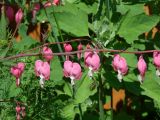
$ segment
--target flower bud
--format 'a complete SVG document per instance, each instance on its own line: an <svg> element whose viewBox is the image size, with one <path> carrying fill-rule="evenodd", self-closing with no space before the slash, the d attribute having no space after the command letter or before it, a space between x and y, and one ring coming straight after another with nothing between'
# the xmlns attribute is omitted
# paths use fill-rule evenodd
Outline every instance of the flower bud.
<svg viewBox="0 0 160 120"><path fill-rule="evenodd" d="M53 59L53 54L52 50L48 47L43 47L42 54L43 52L43 56L46 60L47 61L49 62L50 61Z"/></svg>
<svg viewBox="0 0 160 120"><path fill-rule="evenodd" d="M80 43L77 48L79 50L77 51L83 50L83 47L81 43ZM78 60L79 59L81 59L82 55L82 53L77 53Z"/></svg>
<svg viewBox="0 0 160 120"><path fill-rule="evenodd" d="M11 22L14 20L14 11L12 7L8 6L6 9L6 15L8 18L10 23Z"/></svg>
<svg viewBox="0 0 160 120"><path fill-rule="evenodd" d="M142 54L139 58L137 65L139 73L138 79L142 85L144 78L147 68L147 66L145 60L144 61Z"/></svg>
<svg viewBox="0 0 160 120"><path fill-rule="evenodd" d="M23 18L23 12L21 8L17 11L17 12L15 16L15 20L17 24L20 24Z"/></svg>

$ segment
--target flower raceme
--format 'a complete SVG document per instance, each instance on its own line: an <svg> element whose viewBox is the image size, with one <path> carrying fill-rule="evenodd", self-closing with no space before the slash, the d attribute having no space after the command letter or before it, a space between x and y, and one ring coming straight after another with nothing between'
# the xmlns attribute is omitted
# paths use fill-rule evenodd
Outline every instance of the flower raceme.
<svg viewBox="0 0 160 120"><path fill-rule="evenodd" d="M95 70L96 71L99 69L100 65L100 58L96 52L85 52L84 55L85 65L89 68L88 75L90 77L92 77Z"/></svg>
<svg viewBox="0 0 160 120"><path fill-rule="evenodd" d="M17 11L17 12L15 16L15 20L17 24L20 24L23 18L23 12L21 8Z"/></svg>
<svg viewBox="0 0 160 120"><path fill-rule="evenodd" d="M40 60L37 60L35 63L35 68L34 68L36 76L40 77L40 79L39 83L42 89L44 86L45 80L49 80L50 76L50 66L48 62L44 62Z"/></svg>
<svg viewBox="0 0 160 120"><path fill-rule="evenodd" d="M20 120L20 116L21 108L18 104L16 107L16 120Z"/></svg>
<svg viewBox="0 0 160 120"><path fill-rule="evenodd" d="M46 61L50 62L53 58L53 54L52 50L48 47L43 47L42 52L43 56L46 60Z"/></svg>
<svg viewBox="0 0 160 120"><path fill-rule="evenodd" d="M24 70L25 66L25 64L21 62L16 65L12 67L11 68L10 73L11 71L12 75L16 77L16 86L18 87L20 84L20 78Z"/></svg>
<svg viewBox="0 0 160 120"><path fill-rule="evenodd" d="M114 69L114 70L118 72L117 79L118 77L119 82L122 82L123 77L126 73L127 75L128 69L127 63L125 59L125 58L122 57L118 54L116 54L116 56L115 54L112 62L112 65Z"/></svg>
<svg viewBox="0 0 160 120"><path fill-rule="evenodd" d="M19 104L18 103L15 109L16 111L16 120L20 120L22 114L23 119L26 115L25 107L23 105L21 108ZM20 114L21 114L21 115L20 116Z"/></svg>
<svg viewBox="0 0 160 120"><path fill-rule="evenodd" d="M153 52L153 62L157 70L156 71L156 75L159 76L160 76L160 52Z"/></svg>
<svg viewBox="0 0 160 120"><path fill-rule="evenodd" d="M147 68L147 66L145 60L144 61L142 54L139 58L137 65L138 70L139 72L138 79L142 85L144 78Z"/></svg>
<svg viewBox="0 0 160 120"><path fill-rule="evenodd" d="M71 80L71 85L74 85L75 84L74 80L79 80L80 79L82 74L81 69L81 67L78 63L72 62L68 60L67 59L64 63L64 67L63 72L65 77L69 77Z"/></svg>

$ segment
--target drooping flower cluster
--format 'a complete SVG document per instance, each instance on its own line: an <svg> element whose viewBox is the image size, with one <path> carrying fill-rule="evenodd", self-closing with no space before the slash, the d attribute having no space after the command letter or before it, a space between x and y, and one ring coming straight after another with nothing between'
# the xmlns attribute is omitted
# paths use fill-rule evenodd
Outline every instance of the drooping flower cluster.
<svg viewBox="0 0 160 120"><path fill-rule="evenodd" d="M26 113L25 106L22 106L22 108L18 102L17 105L15 109L16 111L16 120L20 120L22 115L23 119L26 115Z"/></svg>
<svg viewBox="0 0 160 120"><path fill-rule="evenodd" d="M50 63L53 58L53 54L52 50L48 47L46 47L46 46L42 48L42 53L41 51L43 58L47 61L37 60L35 63L35 68L34 66L35 73L37 77L40 77L39 83L42 88L44 87L45 80L49 80L50 78ZM70 59L68 53L66 56L66 61L64 62L63 69L64 76L71 79L71 85L73 85L75 84L75 80L77 80L81 79L82 74L82 70L80 64L76 62L72 62ZM100 58L97 52L90 51L86 51L85 53L84 51L84 60L85 66L89 69L88 71L88 75L91 79L92 78L94 73L99 70L100 66ZM120 54L115 54L112 62L112 66L114 70L115 71L119 74L117 74L117 80L118 78L119 82L122 82L123 78L128 72L128 66L125 58L119 55ZM138 79L140 82L142 84L145 78L145 74L147 69L147 65L143 57L143 55L140 55L137 64L137 68L139 72ZM16 79L16 82L17 88L20 84L20 78L24 70L25 66L25 64L23 63L18 63L18 64L12 67L11 68L11 72ZM159 76L160 76L160 52L154 52L153 55L153 62L157 70L156 71L156 75ZM63 45L65 53L70 52L71 52L73 48L72 48L71 44L67 43ZM82 50L83 48L82 44L81 43L77 46L77 50ZM82 53L78 53L77 56L78 60L79 59L82 57ZM90 45L87 45L87 49L91 49Z"/></svg>

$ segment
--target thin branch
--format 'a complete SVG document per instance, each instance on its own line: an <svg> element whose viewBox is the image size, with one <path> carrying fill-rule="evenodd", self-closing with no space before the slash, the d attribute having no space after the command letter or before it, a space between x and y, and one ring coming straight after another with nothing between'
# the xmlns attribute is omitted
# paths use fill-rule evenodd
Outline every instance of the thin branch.
<svg viewBox="0 0 160 120"><path fill-rule="evenodd" d="M70 52L64 52L60 53L46 54L45 55L61 56L64 55L73 55L78 53L91 52L106 52L121 53L136 54L143 54L156 52L160 52L160 50L153 50L139 51L130 51L118 50L104 49L88 49L84 50ZM0 61L7 60L11 60L12 58L12 60L16 58L24 57L31 56L36 56L43 55L43 53L33 53L29 54L20 54L16 55L3 58L0 58Z"/></svg>
<svg viewBox="0 0 160 120"><path fill-rule="evenodd" d="M58 42L54 42L46 43L37 47L24 51L20 52L23 53L24 53L36 50L36 49L41 48L45 46L47 46L55 44L61 44L74 42L85 41L90 41L91 43L91 40L83 38L78 38L80 39L73 39L68 41Z"/></svg>

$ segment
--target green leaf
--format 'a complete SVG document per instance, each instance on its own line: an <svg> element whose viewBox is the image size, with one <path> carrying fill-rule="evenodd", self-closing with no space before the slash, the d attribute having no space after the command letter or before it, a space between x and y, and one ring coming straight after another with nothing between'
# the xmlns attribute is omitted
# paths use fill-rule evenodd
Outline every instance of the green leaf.
<svg viewBox="0 0 160 120"><path fill-rule="evenodd" d="M55 15L57 19L61 29L70 34L74 35L78 37L82 36L86 36L90 35L88 33L88 21L87 14L86 14L82 11L78 10L76 14L76 15L69 12L57 13Z"/></svg>
<svg viewBox="0 0 160 120"><path fill-rule="evenodd" d="M59 59L56 55L51 62L51 72L50 81L52 82L53 80L54 84L61 84L59 83L63 82L63 70Z"/></svg>
<svg viewBox="0 0 160 120"><path fill-rule="evenodd" d="M160 99L160 78L156 76L156 72L154 66L150 64L149 66L149 70L147 72L145 76L144 82L141 86L142 89L144 89L144 91L142 91L142 94L147 96L157 101L157 103Z"/></svg>
<svg viewBox="0 0 160 120"><path fill-rule="evenodd" d="M136 56L132 54L128 54L122 53L121 55L125 58L128 66L132 68L136 68L134 67L137 66L137 57ZM131 49L127 49L127 51L134 51L134 50L130 48Z"/></svg>
<svg viewBox="0 0 160 120"><path fill-rule="evenodd" d="M131 44L133 41L134 40L138 39L138 36L143 33L146 32L147 32L159 22L159 17L157 16L148 16L144 14L137 14L139 15L130 16L126 16L122 23L118 32L118 33L120 36L125 38L127 42Z"/></svg>
<svg viewBox="0 0 160 120"><path fill-rule="evenodd" d="M56 19L61 30L62 30L74 36L78 37L83 36L87 36L89 35L88 30L88 17L86 13L82 10L77 7L75 6L77 5L67 3L63 6L51 7L46 9L46 12L44 9L40 10L39 14L37 18L38 20L42 22L43 21L47 21L47 20L51 22L52 26L57 26L55 21L54 14L56 18ZM46 17L46 13L47 11L47 15Z"/></svg>
<svg viewBox="0 0 160 120"><path fill-rule="evenodd" d="M75 94L75 101L76 103L80 103L84 102L88 97L89 99L89 96L94 95L97 91L97 90L95 87L92 91L91 88L92 85L94 82L96 82L91 79L86 75L85 75L81 82L79 86L76 87L78 87Z"/></svg>
<svg viewBox="0 0 160 120"><path fill-rule="evenodd" d="M61 114L62 118L64 118L64 120L74 120L75 113L74 109L75 105L72 103L70 103L62 109Z"/></svg>
<svg viewBox="0 0 160 120"><path fill-rule="evenodd" d="M63 90L64 90L65 94L69 95L71 98L73 94L72 86L68 83L65 83Z"/></svg>
<svg viewBox="0 0 160 120"><path fill-rule="evenodd" d="M17 87L16 88L16 83L14 81L13 83L10 87L9 93L9 97L15 97L21 92L21 88Z"/></svg>
<svg viewBox="0 0 160 120"><path fill-rule="evenodd" d="M129 10L128 16L133 16L144 13L144 8L143 10L144 4L137 4L131 5L123 4L119 4L121 5L117 5L117 11L121 13L123 15L127 13Z"/></svg>

